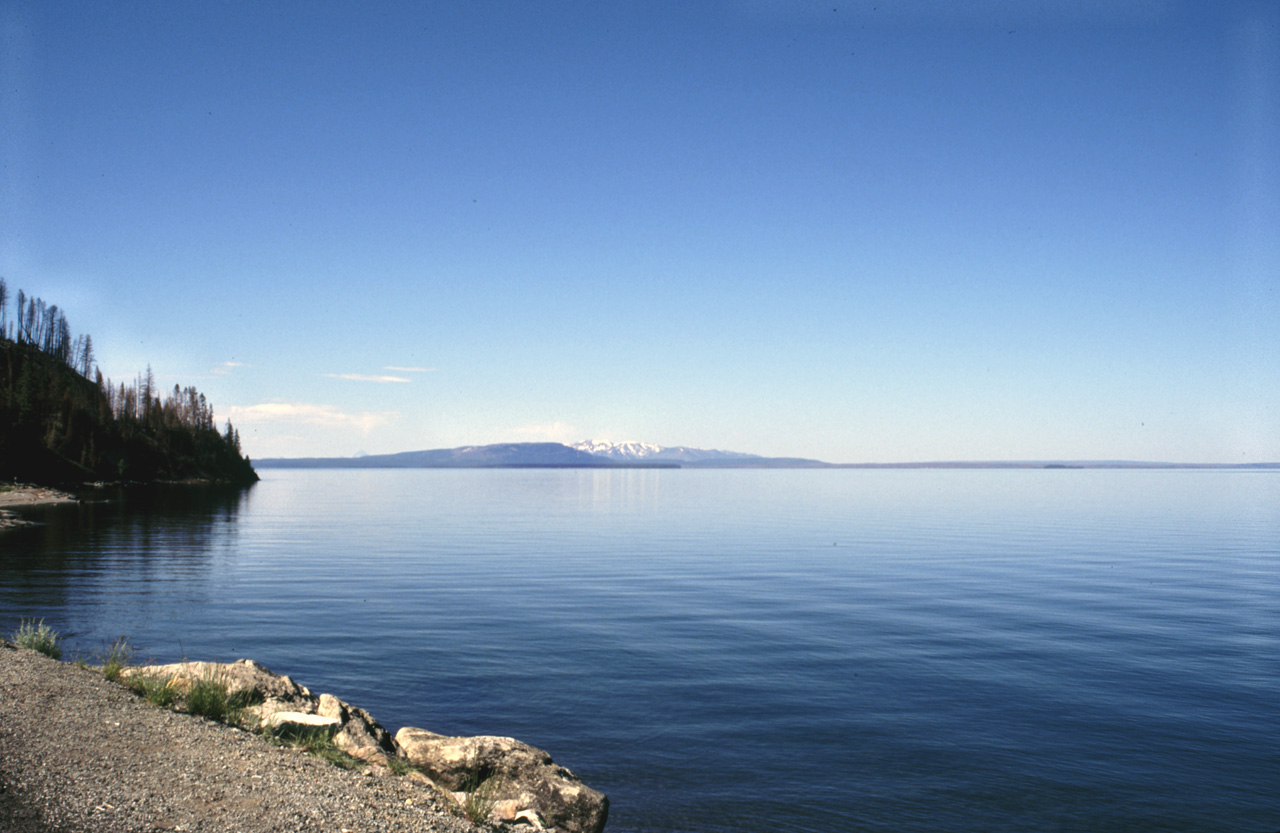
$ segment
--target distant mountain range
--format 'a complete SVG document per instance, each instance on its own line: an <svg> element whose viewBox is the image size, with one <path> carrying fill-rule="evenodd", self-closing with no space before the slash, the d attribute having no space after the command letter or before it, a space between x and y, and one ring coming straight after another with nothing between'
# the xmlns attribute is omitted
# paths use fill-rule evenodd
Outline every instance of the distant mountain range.
<svg viewBox="0 0 1280 833"><path fill-rule="evenodd" d="M615 443L599 441L585 441L569 445L557 443L510 443L349 457L266 458L253 461L256 468L705 468L847 468L872 469L1273 469L1280 468L1280 463L1232 464L1210 464L1104 460L1076 461L1051 460L1031 461L940 461L930 462L834 464L806 458L769 457L739 452L678 446L668 447L636 442Z"/></svg>
<svg viewBox="0 0 1280 833"><path fill-rule="evenodd" d="M777 468L826 467L831 465L820 461L801 458L772 458L738 452L681 447L666 447L636 442L618 443L586 441L570 445L555 443L513 443L440 449L351 457L265 458L253 461L257 468L653 468L699 467L704 468Z"/></svg>
<svg viewBox="0 0 1280 833"><path fill-rule="evenodd" d="M686 447L682 446L668 447L636 442L613 443L605 441L583 441L568 447L614 462L626 464L655 463L675 463L681 466L724 467L822 467L830 464L815 460L800 458L772 458L741 452Z"/></svg>

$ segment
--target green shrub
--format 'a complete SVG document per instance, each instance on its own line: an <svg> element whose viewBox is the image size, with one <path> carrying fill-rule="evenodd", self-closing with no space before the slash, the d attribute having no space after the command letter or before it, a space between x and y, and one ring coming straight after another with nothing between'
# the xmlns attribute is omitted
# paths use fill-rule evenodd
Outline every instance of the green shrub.
<svg viewBox="0 0 1280 833"><path fill-rule="evenodd" d="M11 635L14 643L21 647L36 651L54 659L61 659L62 651L59 645L60 635L45 624L42 618L38 623L34 620L21 620L20 628Z"/></svg>

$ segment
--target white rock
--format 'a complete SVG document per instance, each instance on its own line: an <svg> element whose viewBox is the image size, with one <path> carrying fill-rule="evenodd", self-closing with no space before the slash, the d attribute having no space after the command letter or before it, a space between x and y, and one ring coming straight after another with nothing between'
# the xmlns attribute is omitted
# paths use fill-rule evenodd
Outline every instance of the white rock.
<svg viewBox="0 0 1280 833"><path fill-rule="evenodd" d="M279 728L314 729L328 729L336 732L341 725L341 721L336 718L294 711L280 711L272 714L268 720L269 725Z"/></svg>

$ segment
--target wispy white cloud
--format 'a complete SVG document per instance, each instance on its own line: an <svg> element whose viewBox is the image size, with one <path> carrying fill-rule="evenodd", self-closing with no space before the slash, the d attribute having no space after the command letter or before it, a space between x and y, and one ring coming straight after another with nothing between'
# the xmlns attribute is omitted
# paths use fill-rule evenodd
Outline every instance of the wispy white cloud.
<svg viewBox="0 0 1280 833"><path fill-rule="evenodd" d="M387 366L382 369L389 371L405 373L423 373L434 372L437 368L429 367L397 366Z"/></svg>
<svg viewBox="0 0 1280 833"><path fill-rule="evenodd" d="M332 378L354 381L381 383L407 383L411 380L399 376L358 374L348 373L340 374L336 373L327 373L323 375Z"/></svg>
<svg viewBox="0 0 1280 833"><path fill-rule="evenodd" d="M224 361L210 370L210 374L220 376L227 375L237 368L248 366L244 363L235 361Z"/></svg>
<svg viewBox="0 0 1280 833"><path fill-rule="evenodd" d="M230 410L230 418L235 422L247 425L266 423L298 424L330 428L356 429L366 434L373 429L392 421L401 416L396 411L376 411L344 412L331 405L291 402L269 402L246 406L233 406Z"/></svg>

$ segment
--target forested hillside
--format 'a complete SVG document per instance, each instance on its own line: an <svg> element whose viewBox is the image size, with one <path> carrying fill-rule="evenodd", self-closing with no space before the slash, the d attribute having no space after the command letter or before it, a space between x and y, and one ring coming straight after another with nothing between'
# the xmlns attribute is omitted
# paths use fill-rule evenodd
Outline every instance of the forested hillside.
<svg viewBox="0 0 1280 833"><path fill-rule="evenodd" d="M149 369L130 384L113 385L96 367L90 336L72 337L66 317L57 307L19 291L14 299L0 278L0 479L68 486L91 481L142 481L202 479L244 484L258 480L248 459L241 454L239 436L228 420L223 431L217 430L211 405L194 387L175 387L162 398Z"/></svg>

